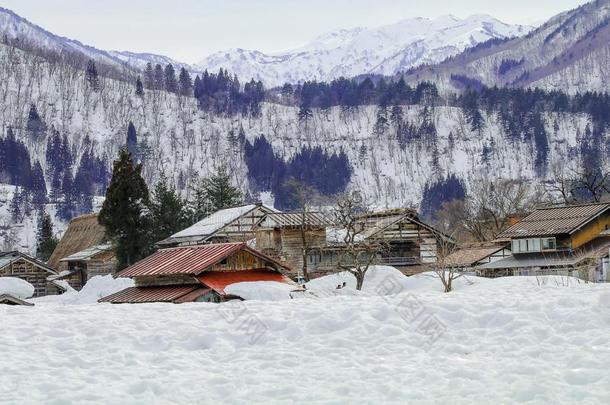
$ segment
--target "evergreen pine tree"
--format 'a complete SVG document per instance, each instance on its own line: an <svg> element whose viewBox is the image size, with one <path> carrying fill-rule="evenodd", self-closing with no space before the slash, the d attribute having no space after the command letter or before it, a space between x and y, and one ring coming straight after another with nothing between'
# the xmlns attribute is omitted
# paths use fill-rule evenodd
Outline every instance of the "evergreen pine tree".
<svg viewBox="0 0 610 405"><path fill-rule="evenodd" d="M38 141L43 138L46 131L46 125L40 117L34 104L31 104L26 125L26 131L30 139L34 141Z"/></svg>
<svg viewBox="0 0 610 405"><path fill-rule="evenodd" d="M193 85L190 74L188 72L183 66L180 71L179 78L179 84L180 94L184 96L188 96L191 95L192 91Z"/></svg>
<svg viewBox="0 0 610 405"><path fill-rule="evenodd" d="M33 204L39 205L46 204L48 201L47 190L43 170L38 160L32 169L32 184L31 188L33 196Z"/></svg>
<svg viewBox="0 0 610 405"><path fill-rule="evenodd" d="M160 179L155 186L152 194L150 203L151 233L152 241L160 241L183 229L189 225L189 217L187 213L185 203L177 193L175 187L169 184L168 180L163 173Z"/></svg>
<svg viewBox="0 0 610 405"><path fill-rule="evenodd" d="M143 97L144 93L143 85L141 80L139 76L136 80L135 90L135 94L139 97Z"/></svg>
<svg viewBox="0 0 610 405"><path fill-rule="evenodd" d="M123 147L120 151L118 159L114 162L112 178L106 194L106 198L98 217L99 223L105 227L107 235L114 243L120 270L134 263L147 255L151 250L148 212L147 207L149 203L149 193L145 182L141 175L142 167L135 164L127 148Z"/></svg>
<svg viewBox="0 0 610 405"><path fill-rule="evenodd" d="M99 91L99 79L97 69L94 60L89 60L87 65L86 72L86 78L87 82L92 90L95 91Z"/></svg>
<svg viewBox="0 0 610 405"><path fill-rule="evenodd" d="M200 220L212 213L222 209L237 205L243 202L243 196L239 189L231 184L231 176L225 167L221 166L217 171L207 178L200 179L192 191L192 198L189 204L193 218L195 222Z"/></svg>
<svg viewBox="0 0 610 405"><path fill-rule="evenodd" d="M50 216L45 212L44 208L40 208L38 214L38 224L36 238L37 239L36 256L39 260L46 262L48 260L58 243L58 240L55 236L53 230L53 224Z"/></svg>
<svg viewBox="0 0 610 405"><path fill-rule="evenodd" d="M138 161L138 146L137 133L134 124L130 121L128 125L127 136L126 141L126 145L129 152L133 156L134 161Z"/></svg>
<svg viewBox="0 0 610 405"><path fill-rule="evenodd" d="M149 89L154 89L154 72L152 64L148 61L144 74L144 82L145 86Z"/></svg>
<svg viewBox="0 0 610 405"><path fill-rule="evenodd" d="M156 90L162 90L164 87L164 72L162 67L160 64L156 64L154 68L153 75L153 83L152 88Z"/></svg>
<svg viewBox="0 0 610 405"><path fill-rule="evenodd" d="M165 90L169 92L176 93L178 89L178 86L173 65L171 64L167 64L164 70L164 76Z"/></svg>

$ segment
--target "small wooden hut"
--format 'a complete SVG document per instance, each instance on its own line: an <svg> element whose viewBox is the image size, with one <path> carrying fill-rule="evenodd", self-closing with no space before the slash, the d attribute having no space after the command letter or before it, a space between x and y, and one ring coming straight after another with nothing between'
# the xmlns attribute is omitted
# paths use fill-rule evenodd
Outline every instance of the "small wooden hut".
<svg viewBox="0 0 610 405"><path fill-rule="evenodd" d="M0 277L10 277L19 278L33 285L35 289L33 297L49 295L55 295L64 291L63 289L52 281L53 276L57 276L57 272L45 264L32 257L16 251L0 253Z"/></svg>

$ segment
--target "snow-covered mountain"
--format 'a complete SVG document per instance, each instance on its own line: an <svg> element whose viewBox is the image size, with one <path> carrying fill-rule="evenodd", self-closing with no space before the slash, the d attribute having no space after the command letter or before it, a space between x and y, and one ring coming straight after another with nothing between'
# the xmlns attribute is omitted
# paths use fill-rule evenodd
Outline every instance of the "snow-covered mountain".
<svg viewBox="0 0 610 405"><path fill-rule="evenodd" d="M113 68L118 71L129 70L143 70L148 62L165 65L170 63L177 67L189 67L188 65L174 60L166 56L149 53L139 53L124 51L107 51L83 44L81 42L54 34L18 15L10 10L0 7L0 34L7 39L21 42L21 47L69 57L81 58L81 64L89 59L95 60L99 66Z"/></svg>
<svg viewBox="0 0 610 405"><path fill-rule="evenodd" d="M251 77L262 80L267 86L280 85L287 82L294 83L305 80L323 80L328 81L342 76L349 77L367 74L393 75L418 65L437 63L466 49L494 38L502 39L526 35L532 28L527 26L506 24L488 15L475 15L462 19L449 15L431 19L421 18L407 19L393 24L375 28L358 28L336 31L320 36L301 48L270 54L252 50L236 49L212 54L195 66L197 70L207 69L213 71L223 68L235 73L240 77Z"/></svg>
<svg viewBox="0 0 610 405"><path fill-rule="evenodd" d="M587 91L608 91L610 79L610 0L596 0L572 10L559 14L526 36L468 50L457 56L437 65L414 70L406 79L412 82L430 79L442 88L452 91L460 85L451 79L457 75L480 81L487 85L529 87L537 87L549 90L560 90L572 93Z"/></svg>

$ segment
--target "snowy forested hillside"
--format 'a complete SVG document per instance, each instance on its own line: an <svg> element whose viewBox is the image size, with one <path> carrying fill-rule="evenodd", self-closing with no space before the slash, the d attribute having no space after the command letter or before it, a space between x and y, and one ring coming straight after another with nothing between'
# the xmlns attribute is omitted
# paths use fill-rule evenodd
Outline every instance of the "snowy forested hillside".
<svg viewBox="0 0 610 405"><path fill-rule="evenodd" d="M94 89L85 72L64 64L49 61L7 46L0 46L0 119L5 139L10 126L17 142L23 142L29 153L32 167L39 161L44 171L47 188L53 196L53 175L59 166L64 167L61 182L68 172L73 182L82 168L103 163L108 173L119 148L125 144L128 123L133 122L137 133L137 148L147 182L152 185L163 171L172 178L186 195L193 179L221 165L228 165L236 184L254 198L260 190L249 181L249 169L243 151L261 137L271 144L276 158L286 161L305 149L319 146L326 155L345 153L350 165L349 187L361 190L370 201L381 207L418 205L425 184L456 173L468 186L483 177L537 179L535 167L536 147L532 141L507 136L496 115L483 113L484 128L474 131L463 110L456 107L411 105L382 110L375 106L361 106L348 109L337 107L324 110L314 110L308 120L299 119L299 108L273 103L263 103L260 116L216 114L200 110L196 99L159 90L145 90L143 96L136 95L134 83L100 77ZM589 119L586 115L550 114L544 116L545 133L548 138L548 166L577 164L579 138L585 131ZM432 128L425 136L409 139L398 137L397 125ZM40 117L35 126L31 122L32 104ZM254 165L268 160L268 155L254 155ZM58 148L50 161L45 154L48 147ZM61 187L54 191L61 199ZM103 184L103 179L95 178L96 183Z"/></svg>

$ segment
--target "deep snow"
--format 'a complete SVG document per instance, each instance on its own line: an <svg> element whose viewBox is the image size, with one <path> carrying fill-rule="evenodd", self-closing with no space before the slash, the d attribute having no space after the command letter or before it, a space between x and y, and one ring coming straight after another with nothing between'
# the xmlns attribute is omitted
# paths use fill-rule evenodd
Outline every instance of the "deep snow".
<svg viewBox="0 0 610 405"><path fill-rule="evenodd" d="M35 289L33 285L26 281L18 278L12 277L0 277L0 295L6 294L11 295L17 298L24 299L30 298L34 293Z"/></svg>
<svg viewBox="0 0 610 405"><path fill-rule="evenodd" d="M403 280L402 293L389 296L362 295L290 300L280 302L252 301L218 304L61 305L38 302L35 308L0 307L3 330L2 379L0 398L7 403L67 402L173 403L200 402L257 403L469 403L608 403L610 399L610 344L610 285L583 284L573 279L524 277L487 280L472 278L458 283L456 291L443 295L440 283L427 274ZM387 280L379 285L394 285Z"/></svg>

